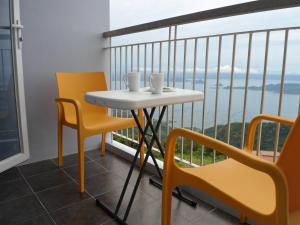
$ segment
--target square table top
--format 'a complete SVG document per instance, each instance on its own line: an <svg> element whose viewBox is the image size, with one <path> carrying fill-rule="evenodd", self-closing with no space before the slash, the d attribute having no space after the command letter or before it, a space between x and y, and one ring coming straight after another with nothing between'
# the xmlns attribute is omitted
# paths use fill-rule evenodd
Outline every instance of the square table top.
<svg viewBox="0 0 300 225"><path fill-rule="evenodd" d="M204 94L200 91L186 89L172 88L172 91L168 92L164 92L160 94L152 94L149 90L149 88L142 88L137 92L131 92L127 90L117 90L105 91L87 92L85 96L86 101L92 104L103 106L116 109L130 110L160 106L168 105L179 104L190 102L200 101L204 99Z"/></svg>

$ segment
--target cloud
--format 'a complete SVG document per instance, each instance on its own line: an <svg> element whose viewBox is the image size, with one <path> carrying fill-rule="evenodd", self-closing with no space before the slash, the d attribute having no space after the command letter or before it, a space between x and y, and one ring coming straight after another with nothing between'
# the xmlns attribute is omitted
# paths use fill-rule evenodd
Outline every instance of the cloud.
<svg viewBox="0 0 300 225"><path fill-rule="evenodd" d="M221 65L220 68L220 73L231 73L232 71L232 66L230 65ZM246 73L246 68L234 67L234 72L237 73ZM208 68L208 72L211 73L217 73L218 68L216 67L210 67L212 68ZM260 72L260 71L254 68L250 68L250 73L253 74L259 74ZM203 68L197 68L197 71L202 71L203 73L205 69Z"/></svg>
<svg viewBox="0 0 300 225"><path fill-rule="evenodd" d="M221 65L220 68L220 73L231 73L232 69L231 70L231 65ZM235 74L236 73L246 74L246 68L235 67L234 70ZM252 68L250 70L251 75L252 74L259 74L261 73L258 69ZM208 72L211 73L217 73L217 67L210 67L212 68L208 68ZM196 70L198 72L204 73L205 72L205 68L203 67L197 67ZM194 68L186 68L186 72L189 73L193 72L194 70ZM179 70L178 66L176 70L179 72L182 72L182 68L181 66ZM147 67L146 70L147 72L151 71L151 67ZM154 72L157 72L158 66L155 66L154 68ZM140 67L140 71L144 71L144 67ZM172 68L171 66L170 71L173 71L173 67ZM165 67L162 68L165 69Z"/></svg>

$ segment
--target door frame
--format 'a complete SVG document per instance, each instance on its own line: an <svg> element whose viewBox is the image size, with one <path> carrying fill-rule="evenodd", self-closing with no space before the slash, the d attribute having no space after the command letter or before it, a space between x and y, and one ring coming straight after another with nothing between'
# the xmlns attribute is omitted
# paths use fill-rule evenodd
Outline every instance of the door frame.
<svg viewBox="0 0 300 225"><path fill-rule="evenodd" d="M28 136L27 121L26 110L25 97L24 82L23 73L22 50L22 27L20 17L20 0L10 0L11 34L11 41L13 64L13 73L15 84L15 90L17 113L18 119L19 137L20 153L17 154L1 161L0 162L0 172L4 171L21 163L29 159L29 145Z"/></svg>

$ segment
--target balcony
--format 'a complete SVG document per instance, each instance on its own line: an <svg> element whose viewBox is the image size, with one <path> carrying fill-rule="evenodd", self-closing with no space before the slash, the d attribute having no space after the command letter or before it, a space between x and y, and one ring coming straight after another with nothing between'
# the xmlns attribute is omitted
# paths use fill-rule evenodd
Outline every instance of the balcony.
<svg viewBox="0 0 300 225"><path fill-rule="evenodd" d="M85 192L79 193L78 161L76 133L68 129L65 134L64 167L58 167L56 134L56 121L54 100L57 96L55 86L54 75L55 71L105 71L107 84L110 90L121 90L126 88L123 79L128 72L137 71L141 74L140 87L149 87L149 75L154 72L162 72L164 76L164 84L169 87L196 90L204 93L204 101L172 105L168 106L158 131L158 139L165 148L169 133L176 128L186 128L234 146L240 149L244 149L251 119L258 114L266 113L295 119L300 111L300 96L299 62L296 56L300 49L300 26L272 27L265 23L261 29L237 30L226 32L203 32L198 28L204 21L227 20L231 22L249 14L257 15L271 11L276 14L280 10L299 10L300 3L296 1L258 1L195 13L115 30L108 31L108 2L84 4L76 2L69 16L62 16L71 3L66 0L56 12L51 3L43 3L32 0L38 8L51 8L43 11L44 15L32 13L31 5L23 2L19 8L24 14L24 43L19 40L23 54L28 134L30 158L0 174L0 224L7 225L35 224L44 225L110 225L119 223L111 218L106 211L96 206L95 199L106 203L110 208L115 208L139 142L138 128L128 128L110 133L105 141L93 136L86 142L84 159L85 167ZM240 224L240 213L207 193L183 185L181 189L186 196L197 203L197 207L193 208L174 197L172 203L172 224L202 225L225 224ZM154 161L149 160L126 224L161 224L161 190L148 183L150 178L157 179ZM261 122L256 130L253 150L253 154L269 162L276 163L290 130L290 126L271 122ZM213 149L181 137L176 142L175 158L177 165L183 168L192 168L205 166L228 159L228 156ZM5 118L7 109L1 100L10 87L9 75L13 74L15 60L7 64L8 59L16 57L10 48L0 46L0 60L2 71L0 75L0 119ZM18 147L25 139L18 130L22 128L20 116L13 124L14 130L0 130L0 146L4 146L0 158L4 161L13 152L7 145L13 143L14 151L18 151ZM133 189L141 167L136 165L125 196L118 215L123 217L130 198L129 194ZM114 117L132 118L130 110L110 109L109 113ZM159 166L162 171L164 163L158 146L154 144L153 149ZM99 149L100 141L106 143L107 155L102 157ZM101 7L104 15L97 15L96 26L89 23ZM156 126L162 108L158 107L152 121ZM75 15L81 13L82 6L87 16L79 20ZM50 22L54 12L58 14L55 23ZM245 224L257 224L250 217ZM6 127L11 125L9 121L1 126ZM60 22L66 20L71 27ZM36 28L45 32L36 33ZM43 24L49 25L46 30ZM17 106L16 112L21 114Z"/></svg>
<svg viewBox="0 0 300 225"><path fill-rule="evenodd" d="M57 159L43 161L15 168L8 171L1 175L0 179L1 187L1 201L0 205L1 213L1 224L79 224L118 224L111 219L107 214L95 205L95 198L99 198L114 208L129 168L129 162L112 153L109 154L104 158L99 157L99 150L93 150L86 153L86 192L82 194L78 193L77 159L77 155L70 155L65 157L65 167L57 170ZM161 203L160 197L161 191L148 183L148 178L152 174L146 173L140 186L130 215L128 219L128 224L159 224ZM239 224L237 219L210 205L200 200L197 200L199 206L195 209L181 202L174 198L173 204L174 224ZM126 205L122 206L120 214L124 213ZM133 176L137 176L138 170L136 170ZM140 207L146 203L147 207ZM129 195L124 198L128 201ZM25 204L26 208L22 208Z"/></svg>

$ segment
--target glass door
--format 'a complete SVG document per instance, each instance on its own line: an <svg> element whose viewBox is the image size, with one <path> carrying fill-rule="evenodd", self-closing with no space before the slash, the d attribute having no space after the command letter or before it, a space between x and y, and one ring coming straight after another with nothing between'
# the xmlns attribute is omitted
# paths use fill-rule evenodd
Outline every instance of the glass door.
<svg viewBox="0 0 300 225"><path fill-rule="evenodd" d="M29 158L27 132L24 90L22 66L22 38L19 7L19 0L0 0L0 172L12 167Z"/></svg>

